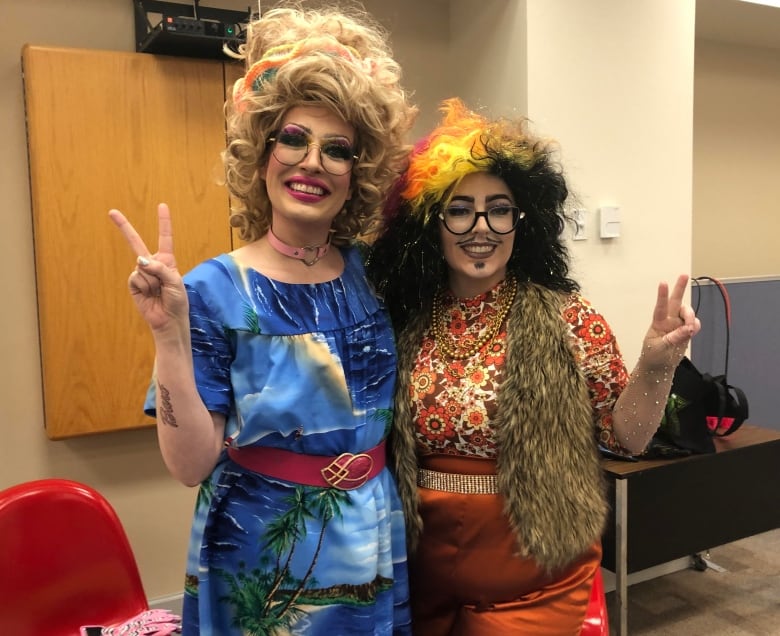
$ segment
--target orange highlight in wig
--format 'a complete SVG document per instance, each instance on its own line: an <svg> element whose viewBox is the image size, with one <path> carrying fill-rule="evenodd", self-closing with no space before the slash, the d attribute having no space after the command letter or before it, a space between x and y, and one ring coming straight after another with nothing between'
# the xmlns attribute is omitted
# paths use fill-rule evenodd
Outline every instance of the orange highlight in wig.
<svg viewBox="0 0 780 636"><path fill-rule="evenodd" d="M430 212L430 206L444 198L448 189L468 174L489 170L499 156L515 164L528 167L535 162L537 153L524 132L516 123L502 119L491 121L467 108L459 98L451 98L442 102L441 110L443 117L441 124L419 143L412 155L405 177L405 186L401 194L416 212L426 214Z"/></svg>

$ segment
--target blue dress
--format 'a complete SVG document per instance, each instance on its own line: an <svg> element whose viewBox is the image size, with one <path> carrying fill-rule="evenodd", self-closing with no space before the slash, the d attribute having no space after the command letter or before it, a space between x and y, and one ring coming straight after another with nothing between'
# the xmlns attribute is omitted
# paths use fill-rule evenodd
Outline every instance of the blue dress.
<svg viewBox="0 0 780 636"><path fill-rule="evenodd" d="M305 634L336 636L410 634L404 519L394 482L387 468L354 491L305 486L257 474L232 462L224 450L213 473L201 484L196 504L188 555L183 612L183 634L190 636ZM314 455L338 455L344 452L361 453L384 440L391 424L396 361L393 335L385 311L366 282L358 249L342 250L346 268L340 278L321 284L290 284L274 281L224 255L204 262L185 276L189 300L196 383L207 409L226 415L226 445L237 448L257 445ZM154 414L154 382L145 409Z"/></svg>

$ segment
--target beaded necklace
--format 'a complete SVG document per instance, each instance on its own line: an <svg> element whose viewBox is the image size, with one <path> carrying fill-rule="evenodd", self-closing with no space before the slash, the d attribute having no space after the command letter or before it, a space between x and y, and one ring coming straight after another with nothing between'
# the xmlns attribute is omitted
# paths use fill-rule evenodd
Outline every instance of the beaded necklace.
<svg viewBox="0 0 780 636"><path fill-rule="evenodd" d="M459 348L455 337L450 336L447 317L443 309L443 295L441 291L434 296L432 315L432 330L434 338L440 350L449 358L456 361L461 361L474 357L483 347L494 339L498 332L511 307L517 292L517 282L515 277L510 275L500 291L497 300L498 308L495 315L482 335L470 346L464 350Z"/></svg>

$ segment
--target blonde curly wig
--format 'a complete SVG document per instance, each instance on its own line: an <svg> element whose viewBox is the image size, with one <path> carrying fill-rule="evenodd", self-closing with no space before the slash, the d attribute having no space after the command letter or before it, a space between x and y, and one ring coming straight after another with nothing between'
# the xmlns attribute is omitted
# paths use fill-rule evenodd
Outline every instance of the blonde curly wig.
<svg viewBox="0 0 780 636"><path fill-rule="evenodd" d="M332 244L345 246L359 235L370 234L381 220L381 212L387 192L404 168L409 148L405 139L417 113L400 84L401 68L392 56L386 33L378 23L362 10L330 8L304 10L297 5L272 9L249 25L243 52L247 74L234 84L232 96L225 102L228 144L223 154L226 182L233 199L230 222L243 241L254 241L267 233L271 223L271 204L259 170L269 155L268 139L275 134L285 113L294 106L311 105L327 107L355 128L358 159L352 170L352 197L333 223Z"/></svg>

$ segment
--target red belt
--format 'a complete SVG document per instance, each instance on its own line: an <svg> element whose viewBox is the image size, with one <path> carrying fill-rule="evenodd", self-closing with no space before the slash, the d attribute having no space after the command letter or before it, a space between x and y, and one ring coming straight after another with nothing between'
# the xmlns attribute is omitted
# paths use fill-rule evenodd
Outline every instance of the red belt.
<svg viewBox="0 0 780 636"><path fill-rule="evenodd" d="M362 453L343 453L338 456L328 456L308 455L272 447L254 446L227 449L229 457L237 464L259 474L299 484L320 487L331 487L343 490L351 490L361 486L381 472L386 464L385 440L376 446Z"/></svg>

